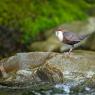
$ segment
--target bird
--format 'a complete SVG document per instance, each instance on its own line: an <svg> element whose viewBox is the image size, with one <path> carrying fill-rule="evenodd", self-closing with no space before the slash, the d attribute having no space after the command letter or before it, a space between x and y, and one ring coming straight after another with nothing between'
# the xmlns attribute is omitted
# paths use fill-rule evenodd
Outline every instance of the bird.
<svg viewBox="0 0 95 95"><path fill-rule="evenodd" d="M71 45L71 47L68 53L69 55L71 53L74 47L74 45L85 39L88 35L80 35L76 33L71 31L67 31L67 30L63 28L59 28L55 30L55 33L60 42L64 43L65 44Z"/></svg>

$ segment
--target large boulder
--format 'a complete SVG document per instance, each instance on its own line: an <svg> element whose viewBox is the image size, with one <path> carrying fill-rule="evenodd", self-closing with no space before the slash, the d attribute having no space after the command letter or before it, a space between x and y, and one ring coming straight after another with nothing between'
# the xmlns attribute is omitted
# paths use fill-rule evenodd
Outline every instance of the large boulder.
<svg viewBox="0 0 95 95"><path fill-rule="evenodd" d="M86 40L83 45L85 48L86 49L95 51L95 30Z"/></svg>
<svg viewBox="0 0 95 95"><path fill-rule="evenodd" d="M3 66L4 68L4 72L0 72L0 89L2 89L1 91L10 89L13 90L18 90L25 89L25 91L30 89L31 90L49 89L53 87L63 90L67 93L70 93L70 91L82 91L88 87L88 85L90 85L88 89L88 90L93 88L94 90L95 88L94 82L95 70L95 52L87 51L75 51L71 56L67 56L62 53L46 52L38 52L22 53L18 53L15 55L6 59L1 60L0 63L0 67ZM3 76L4 74L5 72L7 76Z"/></svg>
<svg viewBox="0 0 95 95"><path fill-rule="evenodd" d="M78 46L82 45L82 48L79 47L79 49L82 49L95 50L95 44L94 46L95 40L95 35L94 37L95 33L93 34L92 33L95 31L95 18L90 18L85 21L77 21L70 23L64 24L58 27L63 27L69 31L76 32L79 34L83 35L90 34L92 34L92 35L90 35L90 40L88 39ZM49 31L46 31L47 39L44 41L40 41L32 43L30 47L30 50L35 51L50 51L48 52L52 51L56 51L61 52L66 51L71 47L67 45L65 45L59 42L57 38L55 37L55 33L53 32L57 29L53 29ZM86 45L83 45L84 44Z"/></svg>
<svg viewBox="0 0 95 95"><path fill-rule="evenodd" d="M35 42L32 44L31 43L30 50L35 51L42 51L47 52L56 51L60 51L60 48L62 45L63 44L59 42L57 38L53 35L51 36L47 39L48 40Z"/></svg>
<svg viewBox="0 0 95 95"><path fill-rule="evenodd" d="M58 83L62 83L63 81L63 74L60 68L55 67L54 65L50 65L47 61L53 57L53 56L57 54L56 53L44 52L33 52L29 53L19 53L14 56L10 57L6 59L1 60L0 63L0 67L4 66L3 67L3 72L1 68L0 70L0 84L3 86L7 86L7 89L11 87L11 88L14 87L16 89L18 89L18 87L23 88L27 88L32 86L33 90L34 88L33 84L34 85L43 85L43 83L51 83L49 84L55 83L53 84Z"/></svg>

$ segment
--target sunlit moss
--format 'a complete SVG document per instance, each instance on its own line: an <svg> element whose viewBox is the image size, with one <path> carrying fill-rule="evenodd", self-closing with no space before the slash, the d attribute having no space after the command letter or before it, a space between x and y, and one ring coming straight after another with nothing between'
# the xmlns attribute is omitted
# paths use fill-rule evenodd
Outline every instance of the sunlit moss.
<svg viewBox="0 0 95 95"><path fill-rule="evenodd" d="M81 20L87 18L86 11L90 6L91 5L87 3L83 0L50 0L13 0L0 0L0 24L3 25L7 26L11 28L19 28L24 33L22 41L25 43L29 41L30 38L35 39L36 36L39 32L44 31L47 29L49 29L58 25L62 23L74 21L72 20Z"/></svg>

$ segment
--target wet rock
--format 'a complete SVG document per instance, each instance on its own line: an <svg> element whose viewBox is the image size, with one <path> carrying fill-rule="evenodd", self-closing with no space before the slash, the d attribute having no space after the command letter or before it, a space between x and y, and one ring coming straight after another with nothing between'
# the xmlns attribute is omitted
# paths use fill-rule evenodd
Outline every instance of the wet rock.
<svg viewBox="0 0 95 95"><path fill-rule="evenodd" d="M95 32L95 17L91 17L86 20L82 21L75 21L71 23L64 24L58 27L64 27L64 29L66 29L70 31L77 32L80 34L88 34L93 32L94 30Z"/></svg>
<svg viewBox="0 0 95 95"><path fill-rule="evenodd" d="M71 48L69 47L71 46L65 45L59 42L57 38L55 37L55 33L53 32L57 29L53 29L51 30L46 32L46 33L49 32L49 36L47 33L48 36L45 37L47 37L45 41L34 42L32 45L31 43L30 50L35 51L55 51L62 52L67 51ZM63 28L69 31L76 32L82 35L89 34L93 33L95 30L95 18L93 17L91 17L84 21L77 21L70 23L64 24L58 27L65 27ZM95 40L95 32L93 36L91 34L90 37L90 41L88 38L87 40L82 42L82 45L80 42L79 45L74 48L78 49L82 49L91 50L95 50L95 44L94 46Z"/></svg>
<svg viewBox="0 0 95 95"><path fill-rule="evenodd" d="M37 76L42 80L53 83L55 83L55 84L59 82L63 82L63 73L59 71L61 70L57 68L52 65L50 65L46 63L46 64L38 68L36 72Z"/></svg>
<svg viewBox="0 0 95 95"><path fill-rule="evenodd" d="M85 47L85 49L91 50L95 51L95 32L94 32L87 38L88 39L84 42L83 47Z"/></svg>
<svg viewBox="0 0 95 95"><path fill-rule="evenodd" d="M9 76L5 78L2 73L2 70L1 73L2 75L0 80L0 84L3 86L13 87L14 85L15 89L19 87L23 88L23 86L25 85L29 85L29 82L33 87L33 84L39 85L44 83L43 82L51 84L55 83L54 84L63 82L63 74L60 69L59 69L56 67L52 65L49 65L47 62L47 60L55 55L55 53L45 52L46 53L42 52L34 52L30 53L19 53L14 56L11 57L5 60L0 60L2 66L2 63L5 70L5 73ZM24 87L24 88L27 87L27 86ZM13 69L10 69L11 68Z"/></svg>
<svg viewBox="0 0 95 95"><path fill-rule="evenodd" d="M63 53L45 52L38 52L22 53L18 53L15 55L6 59L7 60L1 60L0 62L5 65L4 66L5 70L8 75L8 77L7 78L3 78L3 76L0 77L0 89L28 89L29 91L30 87L32 90L36 90L46 88L46 89L58 84L61 84L61 87L60 86L56 86L56 87L64 88L64 91L67 91L67 93L70 93L71 90L75 91L71 88L81 87L81 85L83 82L87 90L89 90L88 85L90 85L94 83L92 82L87 82L88 79L92 81L93 77L95 73L95 53L90 51L75 51L72 55L71 57L67 56L66 57ZM12 68L13 66L13 69L9 69ZM93 86L94 88L94 85Z"/></svg>
<svg viewBox="0 0 95 95"><path fill-rule="evenodd" d="M82 92L90 93L95 92L95 73L91 78L87 78L87 79L76 86L71 88L71 92L72 91L77 93ZM93 95L94 95L94 94L93 93Z"/></svg>
<svg viewBox="0 0 95 95"><path fill-rule="evenodd" d="M30 46L30 50L35 51L43 51L47 52L56 51L60 51L60 46L62 46L62 42L61 44L56 37L54 36L56 35L53 35L51 36L47 39L48 40L35 42Z"/></svg>

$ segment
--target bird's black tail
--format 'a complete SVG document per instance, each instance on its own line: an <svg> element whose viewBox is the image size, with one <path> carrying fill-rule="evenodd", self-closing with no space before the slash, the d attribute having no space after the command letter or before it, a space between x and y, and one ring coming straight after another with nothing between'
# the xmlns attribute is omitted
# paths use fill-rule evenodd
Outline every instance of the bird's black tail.
<svg viewBox="0 0 95 95"><path fill-rule="evenodd" d="M80 40L82 40L88 37L90 34L85 34L87 35L80 35Z"/></svg>

